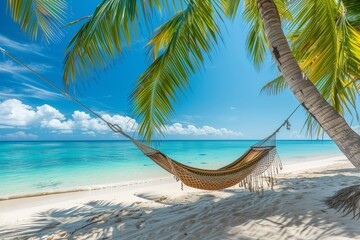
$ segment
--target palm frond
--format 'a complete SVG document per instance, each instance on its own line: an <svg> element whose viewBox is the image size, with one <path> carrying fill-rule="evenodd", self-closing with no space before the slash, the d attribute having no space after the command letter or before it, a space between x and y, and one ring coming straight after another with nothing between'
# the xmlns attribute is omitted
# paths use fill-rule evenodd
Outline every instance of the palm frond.
<svg viewBox="0 0 360 240"><path fill-rule="evenodd" d="M37 39L40 34L46 42L55 41L59 41L63 35L61 31L61 26L63 25L65 17L66 17L67 3L65 0L7 0L7 9L10 13L11 16L16 23L20 24L21 30L25 32L30 35L33 40Z"/></svg>
<svg viewBox="0 0 360 240"><path fill-rule="evenodd" d="M98 70L106 69L115 59L121 55L124 47L130 45L132 40L138 36L139 28L139 24L142 20L147 23L150 19L151 14L154 8L161 9L169 9L165 6L171 7L175 7L175 2L173 5L165 4L166 0L150 0L146 1L138 0L103 0L97 7L94 12L78 30L70 42L66 50L66 56L64 62L64 68L63 79L66 85L77 80L80 76L84 78L95 77Z"/></svg>
<svg viewBox="0 0 360 240"><path fill-rule="evenodd" d="M251 59L256 69L259 70L262 64L266 58L266 53L268 49L268 45L265 33L265 31L256 1L246 0L244 3L244 10L243 15L245 22L247 22L249 26L249 31L246 42L246 48L247 52ZM279 13L279 17L283 20L290 20L292 17L290 13L287 8L287 0L274 0L276 5Z"/></svg>
<svg viewBox="0 0 360 240"><path fill-rule="evenodd" d="M351 25L348 20L344 6L335 1L321 0L316 1L308 0L297 0L289 7L293 17L290 26L290 37L293 52L303 70L309 78L317 87L325 99L343 116L346 112L351 114L356 108L356 101L358 89L355 84L348 84L360 78L360 71L359 67L360 61L360 35ZM305 125L309 131L317 135L321 134L320 127L316 121L309 115Z"/></svg>
<svg viewBox="0 0 360 240"><path fill-rule="evenodd" d="M224 5L224 11L225 15L232 19L234 19L237 14L238 9L241 1L239 0L229 0L227 1L223 1Z"/></svg>
<svg viewBox="0 0 360 240"><path fill-rule="evenodd" d="M345 216L352 215L352 219L359 220L360 218L360 185L352 185L354 186L347 187L342 189L338 191L332 196L326 199L325 202L330 208L332 208L341 213Z"/></svg>
<svg viewBox="0 0 360 240"><path fill-rule="evenodd" d="M246 42L246 50L252 61L256 69L259 70L261 65L265 61L266 57L266 53L268 44L266 38L265 31L259 11L257 5L252 1L246 1L245 8L243 14L245 21L248 22L250 27Z"/></svg>
<svg viewBox="0 0 360 240"><path fill-rule="evenodd" d="M342 2L344 5L346 9L346 15L349 22L357 31L360 31L360 1L352 0L342 0Z"/></svg>
<svg viewBox="0 0 360 240"><path fill-rule="evenodd" d="M68 27L76 24L84 20L91 18L91 15L87 15L89 16L85 16L70 22L64 25L63 27Z"/></svg>
<svg viewBox="0 0 360 240"><path fill-rule="evenodd" d="M271 81L267 83L262 87L261 92L266 94L269 95L276 95L281 93L285 90L288 89L288 85L283 76L278 76L278 77Z"/></svg>
<svg viewBox="0 0 360 240"><path fill-rule="evenodd" d="M156 34L149 42L149 51L155 55L154 61L138 80L134 91L131 96L135 115L140 121L139 133L149 142L154 133L163 133L165 125L169 119L170 114L174 111L173 105L176 101L178 92L184 93L184 91L189 85L189 78L196 70L202 67L205 55L209 54L211 50L218 41L220 34L220 30L216 20L224 10L222 1L202 0L191 0L185 9L179 12L168 21L159 27ZM157 55L161 50L161 55Z"/></svg>
<svg viewBox="0 0 360 240"><path fill-rule="evenodd" d="M315 137L319 138L323 133L322 129L319 124L316 120L309 112L305 111L306 119L303 125L302 131L306 130L305 131L306 135L312 138Z"/></svg>

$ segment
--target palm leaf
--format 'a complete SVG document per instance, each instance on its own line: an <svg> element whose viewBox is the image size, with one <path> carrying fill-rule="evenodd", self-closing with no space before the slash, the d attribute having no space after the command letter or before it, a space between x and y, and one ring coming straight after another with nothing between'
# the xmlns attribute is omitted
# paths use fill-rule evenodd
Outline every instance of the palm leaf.
<svg viewBox="0 0 360 240"><path fill-rule="evenodd" d="M225 15L231 18L232 19L234 19L237 14L238 9L240 4L240 0L229 0L226 2L227 1L223 1L224 5L224 11Z"/></svg>
<svg viewBox="0 0 360 240"><path fill-rule="evenodd" d="M87 15L89 16L85 16L70 22L63 26L64 27L68 27L76 24L84 20L88 19L92 17L91 15Z"/></svg>
<svg viewBox="0 0 360 240"><path fill-rule="evenodd" d="M138 0L103 0L97 7L92 15L82 20L86 21L76 33L70 42L66 50L66 56L64 62L64 68L63 79L67 87L70 82L74 82L80 77L86 78L95 77L97 72L102 69L106 69L116 58L120 56L123 50L124 46L129 46L132 40L138 36L139 28L139 22L143 21L147 23L150 19L151 14L154 8L160 9L169 9L172 5L175 9L176 5L173 1L171 6L164 0L150 0L146 1Z"/></svg>
<svg viewBox="0 0 360 240"><path fill-rule="evenodd" d="M357 31L360 31L360 1L352 0L342 0L342 2L344 5L346 9L346 15L349 22Z"/></svg>
<svg viewBox="0 0 360 240"><path fill-rule="evenodd" d="M63 25L66 14L67 4L66 0L7 0L7 8L11 16L16 23L20 24L22 30L29 34L33 40L37 39L40 34L46 42L55 41L59 41L63 35L61 31L61 26Z"/></svg>
<svg viewBox="0 0 360 240"><path fill-rule="evenodd" d="M285 90L288 89L288 85L283 76L278 76L278 77L268 83L262 87L261 92L266 94L269 95L276 95L281 93Z"/></svg>
<svg viewBox="0 0 360 240"><path fill-rule="evenodd" d="M191 0L185 9L179 12L168 21L159 27L156 34L149 42L149 50L154 56L154 61L138 80L134 91L131 95L135 116L140 119L139 133L144 136L148 142L155 133L163 133L165 125L169 119L170 114L174 111L173 106L177 99L177 92L183 92L189 85L189 78L194 72L202 67L205 56L209 54L211 50L218 41L218 36L220 36L220 30L215 20L220 17L221 12L225 12L226 1L196 0Z"/></svg>

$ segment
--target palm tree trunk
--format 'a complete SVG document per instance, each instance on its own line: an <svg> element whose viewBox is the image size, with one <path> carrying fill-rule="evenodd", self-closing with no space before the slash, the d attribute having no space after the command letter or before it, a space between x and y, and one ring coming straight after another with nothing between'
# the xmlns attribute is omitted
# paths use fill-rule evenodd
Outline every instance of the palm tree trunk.
<svg viewBox="0 0 360 240"><path fill-rule="evenodd" d="M302 105L317 121L323 129L336 144L339 148L351 162L354 166L360 169L360 136L348 125L344 119L322 96L317 89L302 71L291 51L288 43L281 26L281 22L276 7L273 0L257 0L258 8L264 25L265 31L274 59L282 73L291 90Z"/></svg>

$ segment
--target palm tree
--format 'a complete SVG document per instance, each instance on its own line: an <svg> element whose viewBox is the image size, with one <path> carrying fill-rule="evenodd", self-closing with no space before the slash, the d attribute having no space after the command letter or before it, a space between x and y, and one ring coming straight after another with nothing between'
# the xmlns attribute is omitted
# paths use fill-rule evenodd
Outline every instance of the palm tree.
<svg viewBox="0 0 360 240"><path fill-rule="evenodd" d="M266 91L276 93L288 87L307 111L309 115L307 123L310 130L317 126L321 127L337 145L354 166L360 169L360 137L346 122L342 116L346 110L351 112L351 108L356 109L356 99L359 89L360 67L360 2L351 0L244 0L244 12L245 20L251 23L247 46L257 67L264 60L266 49L269 49L282 75L265 86ZM103 0L91 15L68 24L72 25L84 21L67 48L64 66L64 81L68 85L81 77L91 77L121 55L123 48L139 35L139 24L151 22L151 16L160 11L165 11L173 17L156 29L154 35L147 44L149 52L154 59L148 68L139 78L131 96L134 114L140 121L139 132L149 141L155 132L163 132L177 98L177 94L189 86L189 78L196 71L202 68L204 59L221 40L220 22L226 17L234 19L239 12L240 0L190 0L183 2L160 0ZM35 18L48 39L51 23L33 16L20 18L27 15L30 9L36 9L41 4L40 16L52 13L52 17L60 22L63 3L51 0L28 0L18 1L8 0L8 6L15 21L20 22L23 28L35 36L36 27L27 27L30 17ZM284 33L281 22L287 22L288 39ZM33 3L35 8L20 4L20 2ZM148 29L153 24L147 24Z"/></svg>
<svg viewBox="0 0 360 240"><path fill-rule="evenodd" d="M289 88L308 112L307 127L310 132L324 130L355 167L360 168L360 136L351 129L342 116L346 110L356 109L356 97L359 91L360 67L360 2L351 0L244 0L244 17L251 25L247 43L247 48L253 58L255 66L259 67L264 60L268 48L271 52L274 60L281 72L280 76L264 86L263 91L273 94ZM166 10L172 17L158 28L148 43L149 53L153 54L154 60L145 72L139 77L135 90L131 96L135 115L140 119L139 133L149 140L155 132L162 132L176 101L177 92L182 92L189 84L188 80L193 73L203 67L203 61L222 37L218 23L225 17L234 18L238 13L239 0L189 0L186 4L163 0L103 0L95 10L93 15L83 17L66 25L68 26L85 21L71 41L66 51L64 71L64 82L68 85L80 76L86 77L94 76L99 69L106 68L110 62L121 54L124 45L129 45L136 36L139 21L148 23L155 11ZM29 33L34 40L41 34L46 42L58 40L67 6L65 0L6 0L13 20L21 24L21 29ZM353 186L340 191L327 201L329 205L347 213L360 214L357 204L360 194L360 186ZM289 22L287 39L282 28L282 22Z"/></svg>
<svg viewBox="0 0 360 240"><path fill-rule="evenodd" d="M360 136L348 125L344 119L322 96L314 84L310 81L305 73L301 69L290 48L286 38L282 30L278 12L273 0L257 0L259 12L261 16L269 46L273 49L273 56L287 84L298 100L329 136L337 145L349 160L358 168L360 168ZM351 81L359 79L358 74L359 55L352 64L356 64L355 69L355 79L349 75ZM333 51L337 54L342 54L337 47ZM318 74L316 66L313 70L313 75ZM341 76L332 76L333 81L337 80L336 78ZM354 35L356 31L349 26L349 31L354 31ZM353 41L359 40L358 35ZM320 72L326 73L326 71L319 69ZM278 53L274 54L276 48ZM318 64L313 62L310 64ZM302 51L308 51L306 49Z"/></svg>

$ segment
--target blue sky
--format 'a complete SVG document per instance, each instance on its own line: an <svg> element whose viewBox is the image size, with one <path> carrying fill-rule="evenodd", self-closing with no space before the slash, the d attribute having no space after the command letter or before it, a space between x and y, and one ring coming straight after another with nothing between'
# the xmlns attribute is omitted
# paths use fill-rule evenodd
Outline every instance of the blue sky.
<svg viewBox="0 0 360 240"><path fill-rule="evenodd" d="M276 68L269 56L260 71L255 70L245 50L247 28L239 17L233 22L227 22L223 28L224 43L214 52L212 60L206 60L205 69L190 79L191 90L186 91L185 97L181 96L175 108L175 113L168 125L168 131L164 139L260 139L271 133L298 104L291 92L287 91L277 96L268 96L259 92L265 83L277 76ZM35 76L6 57L0 55L0 140L47 140L118 139L107 128L74 103L66 99ZM128 98L136 80L150 63L146 55L145 44L150 35L146 33L142 36L142 40L134 43L125 56L95 80L91 79L80 81L72 91L76 90L75 96L87 105L104 115L110 120L120 124L130 133L136 132L137 121L133 119ZM59 86L63 86L61 77L65 48L80 24L67 28L61 42L47 45L40 40L32 42L28 36L20 31L20 27L12 22L4 6L0 11L0 46L16 56L50 79ZM292 127L290 131L283 130L278 137L284 139L306 139L305 131L301 132L305 117L304 110L299 110L291 120ZM67 22L90 14L100 1L87 0L85 7L82 1L72 1ZM355 120L352 125L358 128L358 124ZM347 115L347 121L352 122L351 118ZM160 22L166 17L159 16Z"/></svg>

